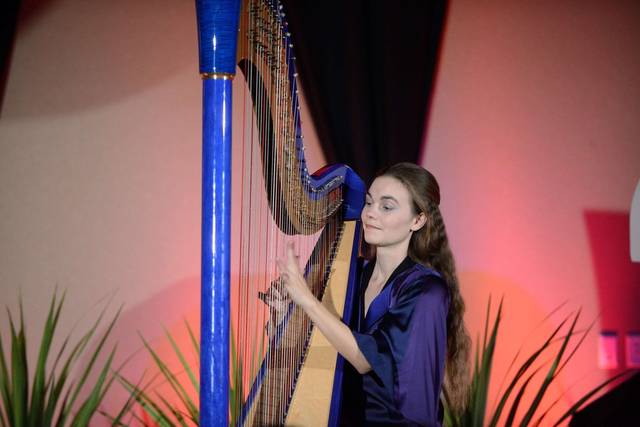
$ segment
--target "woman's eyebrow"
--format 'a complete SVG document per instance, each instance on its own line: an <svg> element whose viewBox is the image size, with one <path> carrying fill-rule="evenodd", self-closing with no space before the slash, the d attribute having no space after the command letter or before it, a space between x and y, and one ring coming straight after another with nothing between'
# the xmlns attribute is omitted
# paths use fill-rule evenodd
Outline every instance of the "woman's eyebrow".
<svg viewBox="0 0 640 427"><path fill-rule="evenodd" d="M394 197L387 195L385 195L380 197L380 200L389 200L393 201L397 203L400 203ZM373 197L367 190L366 194L368 197L373 198Z"/></svg>

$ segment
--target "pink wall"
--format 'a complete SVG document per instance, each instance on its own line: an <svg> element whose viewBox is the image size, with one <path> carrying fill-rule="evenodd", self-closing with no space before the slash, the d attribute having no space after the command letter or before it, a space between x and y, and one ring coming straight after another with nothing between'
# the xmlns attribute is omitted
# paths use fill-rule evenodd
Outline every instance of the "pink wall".
<svg viewBox="0 0 640 427"><path fill-rule="evenodd" d="M442 204L468 307L467 323L473 334L481 330L487 295L505 296L506 311L499 353L505 364L527 335L553 308L566 301L563 315L582 307L583 326L596 319L596 326L561 379L565 405L608 374L597 367L597 337L601 328L615 328L623 337L627 330L640 328L640 318L629 314L640 299L640 269L629 260L628 214L633 192L640 176L640 56L638 52L640 5L636 2L489 2L457 1L451 2L423 161L439 178L442 189ZM542 325L541 332L558 323L558 314ZM501 364L494 375L498 381L507 365ZM603 246L610 257L601 260Z"/></svg>

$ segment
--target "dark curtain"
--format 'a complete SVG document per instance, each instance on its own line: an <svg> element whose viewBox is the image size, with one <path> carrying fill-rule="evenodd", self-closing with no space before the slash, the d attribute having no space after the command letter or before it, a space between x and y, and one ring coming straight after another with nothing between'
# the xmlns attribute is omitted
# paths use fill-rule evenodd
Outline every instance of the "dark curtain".
<svg viewBox="0 0 640 427"><path fill-rule="evenodd" d="M20 0L5 0L0 3L0 117L2 113L4 98L13 48L18 14L20 7Z"/></svg>
<svg viewBox="0 0 640 427"><path fill-rule="evenodd" d="M353 0L341 1L283 0L284 8L292 36L300 78L327 161L349 164L368 184L379 168L401 161L419 161L422 140L427 118L447 9L447 1L407 1Z"/></svg>

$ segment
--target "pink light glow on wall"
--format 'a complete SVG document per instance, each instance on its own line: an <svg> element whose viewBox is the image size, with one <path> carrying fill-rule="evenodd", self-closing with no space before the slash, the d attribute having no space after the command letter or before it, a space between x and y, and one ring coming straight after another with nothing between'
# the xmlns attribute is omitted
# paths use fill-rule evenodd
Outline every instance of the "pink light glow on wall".
<svg viewBox="0 0 640 427"><path fill-rule="evenodd" d="M635 275L627 277L624 287L608 288L606 297L599 291L600 261L594 263L595 252L607 251L610 264L601 271L629 272L628 241L622 240L619 220L612 230L588 217L585 225L585 212L616 212L626 215L638 177L640 164L639 124L635 118L640 114L640 58L634 45L640 34L636 23L640 13L639 4L627 2L606 5L596 2L489 2L453 1L450 7L426 141L423 163L438 176L441 186L443 214L446 220L468 308L467 322L471 331L482 331L486 298L505 296L504 329L494 379L499 383L508 361L521 343L536 326L540 335L558 323L562 315L581 308L584 327L595 320L595 328L560 378L559 387L549 397L561 396L564 408L610 373L597 369L597 333L608 323L601 313L617 310L626 298L637 298ZM614 328L638 328L638 319L628 317ZM543 322L552 309L566 302L560 313ZM497 387L495 383L490 394L496 396Z"/></svg>

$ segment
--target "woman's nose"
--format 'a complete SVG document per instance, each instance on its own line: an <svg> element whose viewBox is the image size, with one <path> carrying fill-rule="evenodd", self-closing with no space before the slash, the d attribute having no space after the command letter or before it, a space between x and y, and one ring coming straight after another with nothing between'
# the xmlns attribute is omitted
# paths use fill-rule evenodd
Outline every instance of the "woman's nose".
<svg viewBox="0 0 640 427"><path fill-rule="evenodd" d="M375 216L375 210L370 206L365 206L364 211L365 216L368 218L374 218Z"/></svg>

